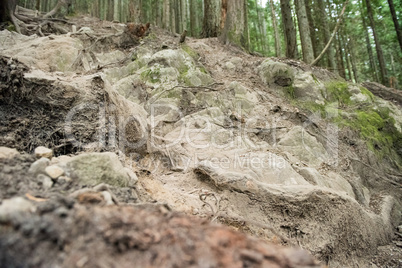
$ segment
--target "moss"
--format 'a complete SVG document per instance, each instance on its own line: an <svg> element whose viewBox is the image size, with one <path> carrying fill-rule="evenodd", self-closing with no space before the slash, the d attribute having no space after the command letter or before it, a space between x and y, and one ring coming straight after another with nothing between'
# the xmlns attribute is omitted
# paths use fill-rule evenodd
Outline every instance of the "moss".
<svg viewBox="0 0 402 268"><path fill-rule="evenodd" d="M347 126L357 131L362 139L365 140L369 149L382 158L386 157L390 159L401 159L400 151L402 150L402 134L395 128L395 120L389 114L389 110L387 109L376 110L372 109L366 110L357 110L354 117L351 120L346 118L337 118L336 120L340 125Z"/></svg>
<svg viewBox="0 0 402 268"><path fill-rule="evenodd" d="M191 57L195 60L197 61L199 57L199 54L195 51L189 46L186 44L182 44L181 48L182 48L183 52L184 51Z"/></svg>
<svg viewBox="0 0 402 268"><path fill-rule="evenodd" d="M319 80L317 78L314 74L311 74L311 75L313 79L316 84L319 84Z"/></svg>
<svg viewBox="0 0 402 268"><path fill-rule="evenodd" d="M350 98L352 94L349 92L348 88L348 84L345 82L330 82L325 85L328 94L327 99L327 101L332 102L336 101L338 102L340 106L344 106L352 104Z"/></svg>
<svg viewBox="0 0 402 268"><path fill-rule="evenodd" d="M295 90L293 86L294 85L291 85L285 88L286 89L286 93L289 98L291 99L295 99Z"/></svg>
<svg viewBox="0 0 402 268"><path fill-rule="evenodd" d="M152 83L159 83L160 81L160 69L158 68L154 68L156 69L150 69L146 70L141 73L141 77L143 80L150 81Z"/></svg>
<svg viewBox="0 0 402 268"><path fill-rule="evenodd" d="M360 90L362 94L368 96L371 101L374 101L374 97L373 93L370 92L370 91L363 87L360 87Z"/></svg>

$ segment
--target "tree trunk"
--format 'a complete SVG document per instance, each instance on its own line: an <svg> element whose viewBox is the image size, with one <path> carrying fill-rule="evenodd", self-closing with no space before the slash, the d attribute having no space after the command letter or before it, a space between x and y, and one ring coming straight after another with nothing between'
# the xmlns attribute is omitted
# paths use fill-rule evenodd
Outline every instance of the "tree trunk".
<svg viewBox="0 0 402 268"><path fill-rule="evenodd" d="M239 46L247 50L249 49L248 35L247 12L247 5L246 0L232 0L227 2L227 13L226 20L224 24L224 28L220 37L219 36L220 41L226 44L231 43L235 45Z"/></svg>
<svg viewBox="0 0 402 268"><path fill-rule="evenodd" d="M299 30L301 41L303 57L304 62L309 63L313 62L314 58L313 48L312 45L309 26L309 22L307 18L306 8L305 5L304 0L295 0L296 8L296 14L297 14Z"/></svg>
<svg viewBox="0 0 402 268"><path fill-rule="evenodd" d="M402 30L399 26L399 25L396 14L394 5L393 0L388 0L388 2L390 10L394 24L397 36L401 51L402 51Z"/></svg>
<svg viewBox="0 0 402 268"><path fill-rule="evenodd" d="M309 24L310 33L313 50L314 54L314 58L316 58L318 56L322 49L322 47L319 42L321 39L318 35L318 31L317 33L315 24L316 25L315 21L313 17L312 8L313 8L312 4L312 0L303 0L305 1L305 5L307 17Z"/></svg>
<svg viewBox="0 0 402 268"><path fill-rule="evenodd" d="M266 34L264 31L264 27L263 25L265 21L264 16L265 15L261 13L259 9L258 0L255 0L256 11L258 19L258 27L260 34L261 47L261 51L264 53L268 51L266 49L266 45L267 39Z"/></svg>
<svg viewBox="0 0 402 268"><path fill-rule="evenodd" d="M342 78L346 79L346 76L344 63L343 58L342 45L341 38L339 33L337 33L337 47L336 51L337 67L339 74Z"/></svg>
<svg viewBox="0 0 402 268"><path fill-rule="evenodd" d="M196 0L189 0L190 18L190 35L194 37L197 35L196 32L196 18L197 20L196 13Z"/></svg>
<svg viewBox="0 0 402 268"><path fill-rule="evenodd" d="M358 70L357 72L356 58L355 49L354 51L355 44L353 38L351 38L350 41L349 46L349 50L351 57L350 57L355 81L357 83L359 83Z"/></svg>
<svg viewBox="0 0 402 268"><path fill-rule="evenodd" d="M387 77L387 72L384 58L383 53L381 46L380 41L377 34L375 26L375 23L371 6L370 0L366 0L367 13L369 18L375 42L377 55L380 67L381 81L382 85L386 85L388 84Z"/></svg>
<svg viewBox="0 0 402 268"><path fill-rule="evenodd" d="M324 4L324 1L317 1L318 7L318 12L319 20L321 21L322 25L321 29L323 30L324 37L324 41L327 45L331 37L327 15ZM336 68L335 57L333 48L332 44L330 44L327 51L328 63L329 70L334 71L332 72L338 73Z"/></svg>
<svg viewBox="0 0 402 268"><path fill-rule="evenodd" d="M274 31L275 45L275 56L277 57L281 57L282 52L281 54L280 41L279 34L277 25L275 9L274 7L273 0L270 0L270 5L272 21Z"/></svg>
<svg viewBox="0 0 402 268"><path fill-rule="evenodd" d="M170 0L164 0L164 4L163 2L164 7L164 9L163 7L164 13L163 24L164 28L169 30L171 29L170 18Z"/></svg>
<svg viewBox="0 0 402 268"><path fill-rule="evenodd" d="M220 32L221 20L221 6L222 4L220 0L204 0L204 15L203 24L202 37L206 38L211 37L215 37L219 36Z"/></svg>
<svg viewBox="0 0 402 268"><path fill-rule="evenodd" d="M285 40L286 46L286 57L296 59L298 58L297 46L296 35L296 31L294 27L294 23L292 17L291 7L290 4L290 0L280 0L282 19L283 23Z"/></svg>

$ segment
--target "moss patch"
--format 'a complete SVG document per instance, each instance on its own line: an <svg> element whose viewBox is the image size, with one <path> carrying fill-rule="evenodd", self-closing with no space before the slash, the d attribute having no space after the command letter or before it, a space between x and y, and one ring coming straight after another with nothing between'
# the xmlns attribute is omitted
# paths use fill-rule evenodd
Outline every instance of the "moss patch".
<svg viewBox="0 0 402 268"><path fill-rule="evenodd" d="M325 85L328 94L327 101L332 102L336 101L338 102L340 106L346 106L351 104L351 102L350 98L352 95L348 89L348 84L345 82L330 82Z"/></svg>
<svg viewBox="0 0 402 268"><path fill-rule="evenodd" d="M186 44L182 44L181 49L185 52L196 61L198 60L199 56L200 55L189 46Z"/></svg>
<svg viewBox="0 0 402 268"><path fill-rule="evenodd" d="M141 77L144 81L148 81L152 83L159 83L160 81L160 69L158 68L153 68L155 69L150 69L146 70L141 73Z"/></svg>

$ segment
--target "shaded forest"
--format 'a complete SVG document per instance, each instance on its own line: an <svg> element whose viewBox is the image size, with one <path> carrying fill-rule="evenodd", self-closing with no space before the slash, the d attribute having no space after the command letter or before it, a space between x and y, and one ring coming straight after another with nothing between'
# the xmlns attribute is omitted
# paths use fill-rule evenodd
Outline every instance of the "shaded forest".
<svg viewBox="0 0 402 268"><path fill-rule="evenodd" d="M402 1L384 0L357 0L352 1L330 0L325 1L303 0L174 0L20 0L18 5L23 8L31 9L46 13L52 11L56 6L61 6L59 13L63 16L72 16L82 14L87 14L104 20L124 22L143 23L149 22L153 25L179 34L187 30L187 35L200 38L213 37L220 37L221 41L235 43L253 54L265 56L287 57L329 69L347 80L355 82L374 81L393 88L400 88L402 77L401 67L402 63L402 29L399 23L402 9Z"/></svg>

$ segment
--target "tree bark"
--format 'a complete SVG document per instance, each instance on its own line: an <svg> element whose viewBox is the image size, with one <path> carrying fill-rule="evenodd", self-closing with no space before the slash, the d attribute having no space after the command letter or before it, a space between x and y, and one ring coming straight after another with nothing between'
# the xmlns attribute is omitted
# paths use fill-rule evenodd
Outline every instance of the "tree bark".
<svg viewBox="0 0 402 268"><path fill-rule="evenodd" d="M294 59L298 58L297 44L296 37L296 31L294 27L294 23L292 17L290 2L289 0L280 0L282 19L284 29L284 33L286 46L286 57Z"/></svg>
<svg viewBox="0 0 402 268"><path fill-rule="evenodd" d="M274 7L273 0L270 0L270 5L272 22L274 31L275 45L275 53L276 57L281 57L281 52L279 35L276 18L275 8Z"/></svg>
<svg viewBox="0 0 402 268"><path fill-rule="evenodd" d="M196 36L196 0L189 0L190 18L190 35L194 37Z"/></svg>
<svg viewBox="0 0 402 268"><path fill-rule="evenodd" d="M221 25L221 6L222 4L220 0L204 0L204 15L203 24L202 37L206 38L211 37L218 37L221 31L220 27Z"/></svg>
<svg viewBox="0 0 402 268"><path fill-rule="evenodd" d="M370 0L366 0L366 4L367 12L372 30L375 42L376 47L377 57L379 62L380 68L381 82L384 86L388 84L387 77L387 72L384 57L379 38L376 31L374 18L373 16L373 12L371 6Z"/></svg>
<svg viewBox="0 0 402 268"><path fill-rule="evenodd" d="M312 63L314 59L314 55L313 50L311 39L309 26L309 22L307 18L306 8L305 5L304 0L295 0L296 6L296 14L297 14L299 30L301 41L303 57L304 62L308 63L308 64Z"/></svg>
<svg viewBox="0 0 402 268"><path fill-rule="evenodd" d="M230 43L238 46L243 48L248 51L249 47L248 36L247 13L247 5L246 0L232 0L227 2L227 11L226 20L224 24L224 28L219 38L222 43L226 44Z"/></svg>
<svg viewBox="0 0 402 268"><path fill-rule="evenodd" d="M394 5L393 0L388 0L388 2L390 10L394 24L397 36L398 41L400 46L401 52L402 50L402 30L399 25L396 14Z"/></svg>

